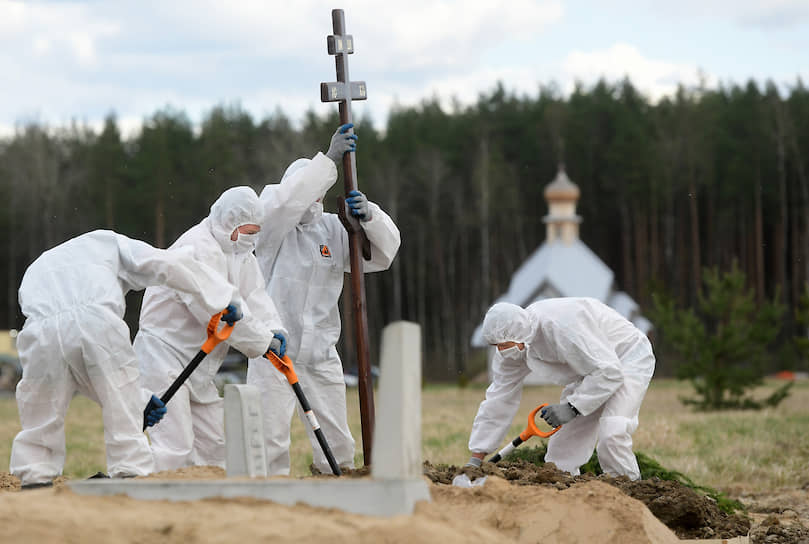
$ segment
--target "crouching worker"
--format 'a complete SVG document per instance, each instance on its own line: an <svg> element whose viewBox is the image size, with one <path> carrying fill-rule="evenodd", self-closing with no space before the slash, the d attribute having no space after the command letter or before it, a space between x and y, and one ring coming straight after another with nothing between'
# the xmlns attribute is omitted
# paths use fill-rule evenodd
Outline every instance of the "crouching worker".
<svg viewBox="0 0 809 544"><path fill-rule="evenodd" d="M235 187L225 191L211 207L209 216L180 236L168 251L190 249L199 260L208 264L234 287L241 301L242 319L236 324L229 338L211 351L172 397L170 413L149 432L157 471L172 470L195 465L225 466L224 404L214 381L230 345L248 357L260 357L270 349L281 356L285 353L286 334L275 306L265 291L264 280L253 252L264 215L263 208L255 191L249 187ZM165 391L180 374L206 340L206 326L212 315L192 297L166 286L147 288L142 304L139 328L134 344L141 366L143 386L155 391ZM269 368L272 364L262 359Z"/></svg>
<svg viewBox="0 0 809 544"><path fill-rule="evenodd" d="M153 473L154 464L147 438L142 432L143 411L151 395L139 385L138 366L131 342L129 328L123 320L126 292L164 284L194 297L210 316L227 307L233 295L232 288L210 268L194 259L191 251L169 252L109 231L98 230L81 235L45 252L26 269L19 292L19 302L26 321L16 341L24 374L15 391L22 429L13 440L9 471L20 478L24 488L47 486L62 473L66 453L64 419L74 393L80 393L101 405L106 449L107 469L111 477L128 477ZM158 406L146 419L152 422L159 421L166 410L155 396Z"/></svg>
<svg viewBox="0 0 809 544"><path fill-rule="evenodd" d="M540 412L543 419L553 427L564 426L549 439L545 460L576 476L596 448L602 471L613 476L625 475L634 480L640 479L640 472L632 447L632 435L638 425L638 412L654 370L655 358L647 337L631 323L610 307L590 298L557 298L538 301L524 309L513 304L499 303L491 307L485 316L482 328L483 340L498 349L493 362L493 380L475 418L469 442L472 455L469 463L478 466L484 457L501 443L519 407L523 381L532 370L544 381L564 386L559 404L547 406Z"/></svg>

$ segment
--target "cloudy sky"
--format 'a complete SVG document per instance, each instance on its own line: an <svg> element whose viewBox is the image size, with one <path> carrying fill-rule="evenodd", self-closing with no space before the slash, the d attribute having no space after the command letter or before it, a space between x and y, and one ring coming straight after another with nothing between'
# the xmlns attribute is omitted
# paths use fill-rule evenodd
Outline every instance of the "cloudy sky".
<svg viewBox="0 0 809 544"><path fill-rule="evenodd" d="M407 2L352 0L330 3L311 0L32 1L0 0L0 133L8 134L17 125L31 120L63 126L73 119L96 126L112 110L127 133L135 130L143 118L168 105L183 110L196 122L215 104L238 102L259 120L280 108L295 121L308 109L324 114L336 105L319 103L319 82L335 79L333 58L326 54L326 36L331 33L331 7L344 8L348 31L355 36L355 54L350 57L350 76L368 83L369 101L355 104L355 115L370 115L377 127L383 126L391 106L413 104L432 96L469 103L501 81L510 90L535 96L539 85L554 82L565 92L577 81L590 84L602 76L614 81L626 75L653 100L673 90L677 84L696 85L702 78L709 85L771 79L786 89L801 77L809 85L809 0L512 0L500 2L472 0L411 0Z"/></svg>

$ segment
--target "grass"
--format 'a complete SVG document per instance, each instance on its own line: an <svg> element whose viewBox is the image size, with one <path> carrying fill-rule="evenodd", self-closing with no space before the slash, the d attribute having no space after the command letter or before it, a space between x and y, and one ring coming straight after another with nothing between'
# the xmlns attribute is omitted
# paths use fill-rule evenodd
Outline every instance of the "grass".
<svg viewBox="0 0 809 544"><path fill-rule="evenodd" d="M766 491L787 486L801 485L809 481L805 468L809 463L809 417L805 407L809 404L809 382L796 383L790 396L779 407L756 411L729 411L713 413L697 413L681 404L678 398L691 392L688 384L671 380L653 380L641 410L640 425L634 436L635 450L658 462L668 471L681 473L697 485L710 487L734 495L747 491ZM422 392L422 456L435 463L462 464L468 459L467 440L473 420L486 386L472 385L465 388L427 385ZM105 468L103 436L100 409L88 399L76 396L71 405L67 420L67 454L65 475L70 478L85 477ZM557 401L561 388L549 387L526 387L518 414L508 432L507 441L522 432L529 412L540 403ZM16 406L13 397L0 397L0 461L2 469L7 469L11 443L19 427ZM312 458L311 449L302 423L295 416L292 428L292 474L299 476L307 475ZM357 443L356 465L362 465L360 421L356 389L348 391L350 427ZM778 383L772 381L759 389L756 397L764 397L777 388ZM533 438L527 447L539 445L541 439Z"/></svg>

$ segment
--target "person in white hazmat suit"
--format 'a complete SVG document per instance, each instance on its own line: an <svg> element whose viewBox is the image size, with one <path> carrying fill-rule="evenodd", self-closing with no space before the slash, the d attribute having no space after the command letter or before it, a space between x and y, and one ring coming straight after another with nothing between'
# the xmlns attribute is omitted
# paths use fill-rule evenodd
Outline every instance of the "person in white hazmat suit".
<svg viewBox="0 0 809 544"><path fill-rule="evenodd" d="M181 291L206 313L213 314L224 309L234 296L232 287L211 268L195 260L191 250L168 252L111 231L97 230L76 237L43 253L26 270L19 291L19 302L26 321L16 341L23 372L16 394L22 430L14 438L10 460L10 472L20 478L23 488L51 485L53 479L62 473L66 453L64 419L73 394L79 393L101 404L106 450L107 469L111 477L126 477L149 474L155 469L147 437L142 433L143 411L152 395L161 407L147 417L147 422L157 422L166 409L159 400L141 387L138 380L138 366L130 339L130 331L123 319L126 292L163 284Z"/></svg>
<svg viewBox="0 0 809 544"><path fill-rule="evenodd" d="M267 281L266 290L278 306L289 333L287 351L294 364L301 385L339 466L354 468L354 441L348 426L346 410L346 390L342 366L336 347L341 329L338 301L343 287L344 274L350 271L348 235L337 215L323 212L322 198L337 179L337 165L345 152L354 151L356 136L346 132L353 124L339 127L326 154L319 153L312 159L298 159L288 167L280 183L267 185L260 196L267 217L255 252ZM258 386L262 392L269 475L287 475L290 470L290 423L297 404L295 395L283 375L275 369L252 359L248 368L247 383ZM364 272L385 271L391 264L400 246L400 233L390 217L357 190L347 201L352 213L359 218L371 245L372 260L364 262ZM312 431L304 420L312 444L314 466L323 473L331 473L330 468ZM299 417L305 416L297 406Z"/></svg>
<svg viewBox="0 0 809 544"><path fill-rule="evenodd" d="M253 252L264 215L262 205L251 187L235 187L225 191L211 207L209 216L180 236L169 250L192 248L197 259L207 263L234 285L241 299L242 319L237 322L230 336L207 355L171 400L171 410L161 423L149 431L157 471L172 470L188 466L205 465L224 467L226 456L224 434L224 403L213 380L230 346L249 357L260 357L271 348L278 354L286 333L275 306L264 289L264 281ZM206 326L211 316L210 312L184 293L165 287L154 287L146 290L142 305L139 331L133 343L141 365L141 378L145 387L164 392L199 350L206 339ZM263 358L265 364L271 368L270 362Z"/></svg>
<svg viewBox="0 0 809 544"><path fill-rule="evenodd" d="M469 442L472 457L469 464L480 466L481 460L501 443L519 407L523 381L533 369L543 381L564 386L559 404L547 406L539 413L553 427L564 426L549 439L545 460L574 475L579 474L579 468L589 460L595 447L603 472L614 476L625 475L634 480L640 479L640 472L632 447L632 435L638 425L638 413L654 370L655 359L649 339L630 322L610 307L593 298L552 298L536 302L524 309L514 304L498 303L491 307L484 318L482 330L484 340L497 348L493 365L493 380L475 418Z"/></svg>

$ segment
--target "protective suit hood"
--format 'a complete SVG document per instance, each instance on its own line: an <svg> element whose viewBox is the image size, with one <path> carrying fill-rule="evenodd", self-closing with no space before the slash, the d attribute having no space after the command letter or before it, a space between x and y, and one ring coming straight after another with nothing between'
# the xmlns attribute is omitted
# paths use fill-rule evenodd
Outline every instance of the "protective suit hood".
<svg viewBox="0 0 809 544"><path fill-rule="evenodd" d="M320 202L314 201L302 215L299 222L302 224L309 224L321 219L323 212L323 206L322 201L325 196L325 192L319 196ZM290 164L284 173L281 180L281 185L288 178L297 171L307 166L312 162L311 159L305 158L299 158Z"/></svg>
<svg viewBox="0 0 809 544"><path fill-rule="evenodd" d="M309 165L312 161L308 158L299 158L291 163L287 168L284 173L281 179L281 183L297 171Z"/></svg>
<svg viewBox="0 0 809 544"><path fill-rule="evenodd" d="M240 226L251 224L262 225L264 218L264 212L263 207L255 191L251 187L242 186L228 189L217 199L211 207L208 219L211 232L225 253L230 254L238 251L237 241L231 241L231 235L233 230Z"/></svg>
<svg viewBox="0 0 809 544"><path fill-rule="evenodd" d="M483 340L488 344L496 344L513 341L519 343L528 341L532 335L532 324L528 312L520 306L509 303L496 303L487 312L482 325L482 332Z"/></svg>

